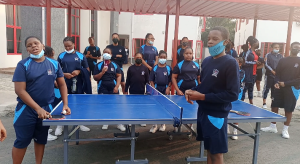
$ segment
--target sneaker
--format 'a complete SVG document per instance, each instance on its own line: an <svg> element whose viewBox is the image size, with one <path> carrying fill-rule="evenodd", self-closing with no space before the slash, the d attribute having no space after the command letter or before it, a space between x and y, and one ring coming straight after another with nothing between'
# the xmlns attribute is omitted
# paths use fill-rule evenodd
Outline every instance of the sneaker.
<svg viewBox="0 0 300 164"><path fill-rule="evenodd" d="M238 136L231 136L232 141L233 140L237 140L238 138ZM233 131L233 135L237 135L237 129L234 128Z"/></svg>
<svg viewBox="0 0 300 164"><path fill-rule="evenodd" d="M131 124L128 124L129 127L131 127Z"/></svg>
<svg viewBox="0 0 300 164"><path fill-rule="evenodd" d="M152 133L154 133L158 130L157 125L153 125L149 132Z"/></svg>
<svg viewBox="0 0 300 164"><path fill-rule="evenodd" d="M257 91L253 91L253 97L257 97L258 93Z"/></svg>
<svg viewBox="0 0 300 164"><path fill-rule="evenodd" d="M245 95L245 99L248 99L248 93L246 91Z"/></svg>
<svg viewBox="0 0 300 164"><path fill-rule="evenodd" d="M82 125L78 126L80 127L80 130L86 132L87 132L91 130L87 127Z"/></svg>
<svg viewBox="0 0 300 164"><path fill-rule="evenodd" d="M108 125L103 125L102 128L102 130L107 130L108 129Z"/></svg>
<svg viewBox="0 0 300 164"><path fill-rule="evenodd" d="M289 139L290 137L288 131L289 130L282 130L282 137L286 139Z"/></svg>
<svg viewBox="0 0 300 164"><path fill-rule="evenodd" d="M54 131L52 129L48 129L48 133L52 133Z"/></svg>
<svg viewBox="0 0 300 164"><path fill-rule="evenodd" d="M52 141L57 139L57 136L52 135L50 133L48 133L47 141ZM49 131L48 131L49 132Z"/></svg>
<svg viewBox="0 0 300 164"><path fill-rule="evenodd" d="M298 110L300 110L300 105L299 105L295 108Z"/></svg>
<svg viewBox="0 0 300 164"><path fill-rule="evenodd" d="M230 126L228 124L227 126L227 134L231 134L230 130Z"/></svg>
<svg viewBox="0 0 300 164"><path fill-rule="evenodd" d="M270 127L261 128L261 131L273 133L277 133L278 132L276 127L274 127L268 126Z"/></svg>
<svg viewBox="0 0 300 164"><path fill-rule="evenodd" d="M193 124L190 124L190 127L192 131L195 131L193 127Z"/></svg>
<svg viewBox="0 0 300 164"><path fill-rule="evenodd" d="M177 133L178 131L178 127L174 127L174 132Z"/></svg>
<svg viewBox="0 0 300 164"><path fill-rule="evenodd" d="M262 107L263 109L267 109L267 105L265 103Z"/></svg>
<svg viewBox="0 0 300 164"><path fill-rule="evenodd" d="M55 131L55 135L58 136L62 135L63 130L63 126L57 126L56 130Z"/></svg>
<svg viewBox="0 0 300 164"><path fill-rule="evenodd" d="M146 124L140 124L140 126L145 127L146 127Z"/></svg>
<svg viewBox="0 0 300 164"><path fill-rule="evenodd" d="M259 91L257 91L257 97L262 97L262 93Z"/></svg>
<svg viewBox="0 0 300 164"><path fill-rule="evenodd" d="M125 126L123 124L119 124L117 127L121 132L122 130L122 132L126 130Z"/></svg>
<svg viewBox="0 0 300 164"><path fill-rule="evenodd" d="M166 128L166 125L164 124L163 123L159 129L160 132L164 132Z"/></svg>

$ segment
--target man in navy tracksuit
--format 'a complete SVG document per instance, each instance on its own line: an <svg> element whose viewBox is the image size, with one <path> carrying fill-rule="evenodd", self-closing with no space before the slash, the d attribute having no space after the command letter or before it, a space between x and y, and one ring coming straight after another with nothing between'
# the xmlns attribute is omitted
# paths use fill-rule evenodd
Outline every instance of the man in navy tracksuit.
<svg viewBox="0 0 300 164"><path fill-rule="evenodd" d="M271 89L271 98L273 98L274 89L275 81L275 77L276 73L275 71L277 67L279 60L283 58L284 57L280 54L279 53L279 44L275 43L271 44L272 50L273 51L265 55L265 66L266 70L265 77L265 83L263 93L263 108L267 109L266 101L269 90Z"/></svg>
<svg viewBox="0 0 300 164"><path fill-rule="evenodd" d="M240 83L239 80L239 67L235 59L225 53L225 46L228 42L229 34L228 30L223 27L215 27L210 32L208 36L208 46L211 57L205 58L201 66L201 72L200 76L201 84L194 88L185 92L185 96L188 102L193 104L192 100L197 100L198 106L197 133L198 132L197 140L204 141L204 146L207 151L207 163L212 164L223 164L223 153L228 152L227 131L227 119L229 112L232 108L231 102L232 102L238 99Z"/></svg>
<svg viewBox="0 0 300 164"><path fill-rule="evenodd" d="M100 49L98 46L95 46L94 39L93 37L89 37L89 42L90 46L87 46L83 54L84 54L87 59L87 60L89 67L90 71L90 75L92 75L94 70L95 65L97 64L97 60L100 59L101 54Z"/></svg>

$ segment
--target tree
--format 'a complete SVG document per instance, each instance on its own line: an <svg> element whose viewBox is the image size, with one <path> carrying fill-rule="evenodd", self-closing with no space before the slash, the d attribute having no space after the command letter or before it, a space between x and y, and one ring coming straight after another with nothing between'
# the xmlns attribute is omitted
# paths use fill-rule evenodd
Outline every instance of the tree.
<svg viewBox="0 0 300 164"><path fill-rule="evenodd" d="M223 27L227 28L230 34L230 37L229 37L232 42L234 42L234 38L235 32L236 20L234 19L226 18L212 17L208 17L210 18L206 18L206 27L205 31L201 33L201 39L203 42L205 47L207 47L208 35L210 31L213 27L219 26L223 26Z"/></svg>

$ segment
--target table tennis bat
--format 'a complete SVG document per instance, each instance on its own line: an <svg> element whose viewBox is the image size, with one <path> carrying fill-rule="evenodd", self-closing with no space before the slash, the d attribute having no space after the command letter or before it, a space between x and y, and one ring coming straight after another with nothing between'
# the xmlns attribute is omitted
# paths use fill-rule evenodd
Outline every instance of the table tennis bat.
<svg viewBox="0 0 300 164"><path fill-rule="evenodd" d="M53 120L60 120L65 119L65 116L63 115L52 115L51 118L48 119Z"/></svg>
<svg viewBox="0 0 300 164"><path fill-rule="evenodd" d="M240 111L230 110L231 113L235 113L239 115L246 116L250 116L250 113L242 111Z"/></svg>

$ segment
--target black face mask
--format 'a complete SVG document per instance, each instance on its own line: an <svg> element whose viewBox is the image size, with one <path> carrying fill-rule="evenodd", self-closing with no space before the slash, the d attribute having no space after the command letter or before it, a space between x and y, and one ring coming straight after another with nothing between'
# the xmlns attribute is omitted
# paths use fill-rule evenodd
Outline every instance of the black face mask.
<svg viewBox="0 0 300 164"><path fill-rule="evenodd" d="M136 59L135 62L137 64L141 64L142 63L142 59Z"/></svg>
<svg viewBox="0 0 300 164"><path fill-rule="evenodd" d="M184 46L187 46L188 44L188 42L182 42L183 47Z"/></svg>
<svg viewBox="0 0 300 164"><path fill-rule="evenodd" d="M116 38L112 38L114 39L112 40L114 44L118 43L119 41L120 40Z"/></svg>
<svg viewBox="0 0 300 164"><path fill-rule="evenodd" d="M296 49L291 49L291 54L293 55L297 55L300 51L300 50Z"/></svg>

